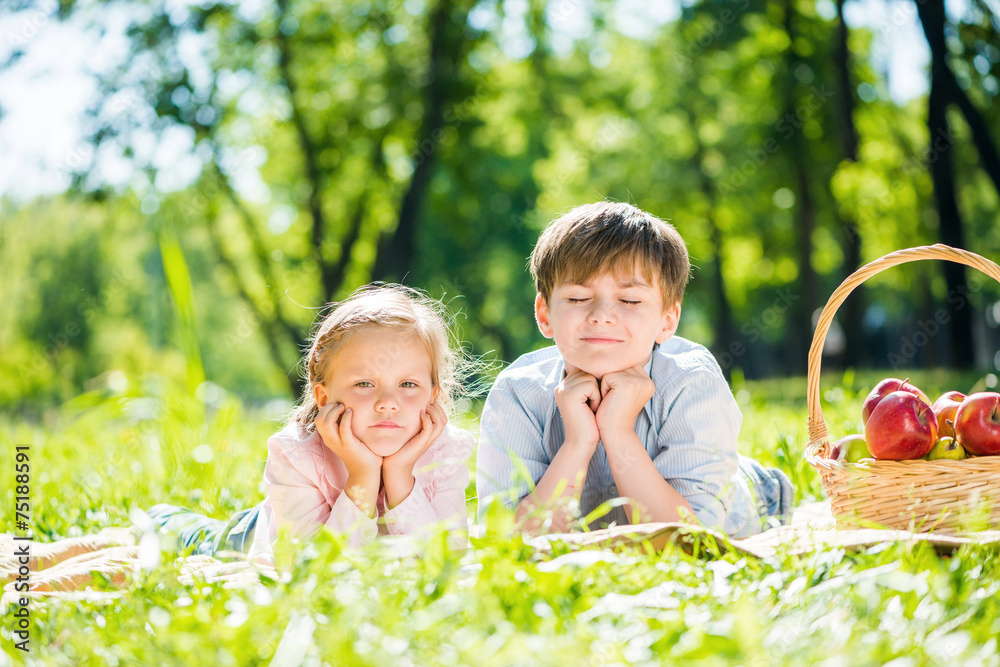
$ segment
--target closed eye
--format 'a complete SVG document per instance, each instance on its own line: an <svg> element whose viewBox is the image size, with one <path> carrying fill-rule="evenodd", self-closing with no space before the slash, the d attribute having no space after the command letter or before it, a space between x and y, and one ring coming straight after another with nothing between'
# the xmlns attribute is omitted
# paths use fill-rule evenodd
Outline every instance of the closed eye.
<svg viewBox="0 0 1000 667"><path fill-rule="evenodd" d="M621 299L622 303L626 304L627 305L637 305L641 303L641 301L633 301L629 300Z"/></svg>
<svg viewBox="0 0 1000 667"><path fill-rule="evenodd" d="M567 298L568 303L582 303L587 301L590 299L584 298Z"/></svg>

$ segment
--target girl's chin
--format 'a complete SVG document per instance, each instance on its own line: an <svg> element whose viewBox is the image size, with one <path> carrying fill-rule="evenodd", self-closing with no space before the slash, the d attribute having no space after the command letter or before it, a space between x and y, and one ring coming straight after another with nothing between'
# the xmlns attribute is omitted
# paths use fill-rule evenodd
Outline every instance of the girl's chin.
<svg viewBox="0 0 1000 667"><path fill-rule="evenodd" d="M365 443L369 450L377 456L385 458L392 455L399 451L405 443L405 441L398 442L385 442Z"/></svg>

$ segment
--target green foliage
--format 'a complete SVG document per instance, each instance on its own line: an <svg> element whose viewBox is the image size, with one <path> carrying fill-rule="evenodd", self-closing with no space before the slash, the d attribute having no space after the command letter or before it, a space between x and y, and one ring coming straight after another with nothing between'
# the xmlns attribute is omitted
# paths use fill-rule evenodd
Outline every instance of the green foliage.
<svg viewBox="0 0 1000 667"><path fill-rule="evenodd" d="M684 303L681 334L716 346L744 415L740 451L789 472L803 501L823 497L818 477L801 456L807 437L803 378L747 381L743 378L786 372L804 363L802 324L845 275L845 219L857 222L863 261L939 238L940 227L928 165L943 155L925 129L925 99L896 104L870 56L872 32L851 30L851 85L857 96L858 160L845 159L838 128L840 108L817 91L834 89L834 20L815 2L686 2L679 19L646 26L643 35L618 27L618 3L593 3L589 33L575 36L556 30L562 9L553 3L295 1L258 11L238 3L146 4L135 13L128 61L104 79L94 148L119 150L135 169L129 190L113 192L80 173L69 193L16 207L1 201L0 445L32 444L34 529L45 541L127 524L130 510L168 501L221 518L259 502L267 439L287 410L302 338L320 306L369 281L404 226L403 202L416 201L412 247L379 275L423 287L461 313L459 334L475 352L509 360L543 343L533 323L526 259L543 225L573 205L605 198L629 201L673 222L687 240L696 270ZM247 590L181 584L171 556L118 597L37 605L34 664L266 664L281 646L299 661L355 664L998 664L1000 563L994 550L967 547L950 558L904 544L852 555L832 548L760 562L628 549L590 563L539 555L502 528L510 522L500 511L467 555L448 553L441 534L424 544L424 557L399 556L400 544L386 539L359 553L327 533L304 545L283 545L287 576ZM895 269L870 282L864 298L891 323L860 357L871 372L827 370L821 384L825 422L832 437L860 431L858 405L887 363L950 296L938 266L923 263ZM997 127L1000 66L995 9L973 0L949 34L956 76L991 128ZM969 130L955 113L945 151L955 166L969 248L990 257L1000 248L996 188L984 175ZM172 167L148 162L148 133L165 141L189 141L203 168L193 184L171 184ZM929 393L994 388L980 373L910 372L910 379ZM985 340L996 332L982 312L1000 298L999 286L974 276L971 302ZM810 192L815 227L801 244L802 191ZM941 337L906 360L940 365ZM816 303L802 304L808 271L817 273Z"/></svg>
<svg viewBox="0 0 1000 667"><path fill-rule="evenodd" d="M234 2L174 7L154 2L136 16L128 64L105 81L104 106L132 100L100 129L94 143L115 142L136 169L130 192L93 191L82 176L67 195L4 208L0 228L0 349L0 445L32 445L33 526L40 539L51 540L128 524L130 510L167 501L221 518L259 502L266 443L286 410L302 335L322 304L369 280L399 230L404 199L418 197L412 257L384 274L425 288L463 314L460 335L474 350L508 360L542 343L533 323L526 259L543 225L572 205L604 198L630 201L674 222L688 242L695 266L680 331L702 342L744 342L726 366L744 416L740 450L791 475L802 501L822 498L819 478L801 456L807 440L804 379L744 380L802 364L795 324L803 276L815 269L820 302L844 277L844 219L857 221L864 260L939 238L928 163L939 156L925 128L924 100L896 104L870 58L871 33L852 30L852 85L857 93L858 160L845 160L837 131L839 109L814 91L833 88L833 21L813 3L688 3L680 16L638 36L616 28L615 3L594 3L590 34L572 38L553 29L560 17L543 3L409 2L349 3L296 0L256 14ZM371 664L998 664L1000 561L995 550L970 546L946 558L923 546L897 545L854 554L831 548L754 562L729 555L714 559L631 548L584 561L560 546L544 557L504 530L511 518L496 508L490 529L464 554L449 553L438 533L413 558L393 539L356 552L332 534L278 549L286 575L246 590L180 582L169 548L160 567L140 573L129 590L100 599L35 605L32 664L269 664L279 648L290 663ZM996 20L988 3L973 1L951 34L956 74L990 127L998 126ZM894 270L873 281L865 297L901 326L884 334L891 352L949 296L938 267L926 263ZM982 174L969 132L956 115L948 155L954 159L970 249L991 257L1000 247L996 190ZM860 431L858 406L887 360L872 344L866 374L827 369L821 385L825 421L832 437ZM204 167L195 182L171 192L168 168L144 162L132 132L189 138ZM988 388L981 375L913 371L909 378L929 393ZM798 244L802 187L811 191L816 226L803 248ZM973 307L996 302L998 286L979 280ZM939 361L937 340L920 352L923 362ZM793 39L783 23L788 8L795 10ZM795 170L803 154L809 158L804 184ZM790 126L786 113L802 108L803 120ZM733 332L719 331L728 306ZM523 29L525 49L510 37ZM9 626L0 635L9 652Z"/></svg>
<svg viewBox="0 0 1000 667"><path fill-rule="evenodd" d="M494 511L490 531L473 538L470 552L449 552L440 532L420 545L423 556L413 556L407 540L381 539L365 550L350 550L339 536L324 532L306 543L279 542L278 559L287 565L280 580L242 589L209 583L180 584L180 568L166 543L160 567L140 572L122 594L98 582L92 600L39 602L32 607L32 654L12 656L31 665L197 664L268 665L278 652L290 663L381 665L390 664L520 665L525 664L831 664L880 665L896 659L901 664L995 665L1000 620L1000 562L995 548L966 547L951 556L939 556L928 546L900 544L850 554L834 547L805 554L780 553L761 562L736 555L693 557L672 549L658 555L639 546L577 555L558 543L550 555L539 554L502 528L509 517ZM128 524L128 509L171 501L221 518L258 502L266 439L279 425L225 395L205 404L187 396L180 381L173 388L148 382L93 390L47 416L45 428L5 416L0 433L1 445L31 444L34 526L42 541ZM737 393L745 417L740 449L793 474L803 499L820 496L817 473L801 463L805 435L804 378L738 384ZM832 432L857 427L859 401L878 377L830 376L823 377L824 412ZM969 377L931 375L912 378L933 395L938 389L966 386ZM0 629L5 652L12 655L8 626ZM10 506L14 490L6 487L1 499Z"/></svg>
<svg viewBox="0 0 1000 667"><path fill-rule="evenodd" d="M254 10L233 2L174 7L156 1L131 15L129 61L103 75L94 150L119 152L135 169L129 190L118 193L82 173L66 196L5 209L0 236L0 295L12 315L0 322L0 405L38 406L68 399L108 370L179 377L191 368L190 387L199 385L198 356L208 379L255 401L295 391L297 355L317 309L373 278L406 280L461 310L461 337L477 352L508 361L544 343L533 322L527 258L544 224L573 205L605 198L628 201L674 222L688 243L694 266L679 332L713 347L725 369L753 377L803 371L811 315L849 271L847 251L857 242L864 262L899 248L934 242L941 236L928 165L945 154L954 162L969 248L989 257L1000 247L996 192L961 115L952 114L953 136L942 149L927 133L925 99L896 103L872 57L873 31L850 30L850 88L858 137L857 160L846 159L835 41L837 19L817 3L685 3L679 18L626 29L615 3L596 3L587 17L588 31L573 32L555 3L391 2L368 3L298 0ZM939 262L895 269L866 287L859 303L886 321L874 332L849 322L847 335L860 342L860 366L881 368L939 307L952 308ZM952 68L989 127L997 126L997 19L989 3L973 2L954 24ZM148 158L151 135L163 142L190 142L200 174L188 185ZM1000 297L996 285L985 284L972 297L984 361L997 334L985 310ZM912 364L942 364L947 335L906 359ZM180 256L189 269L191 300L171 276ZM171 230L167 249L158 230Z"/></svg>
<svg viewBox="0 0 1000 667"><path fill-rule="evenodd" d="M180 339L187 363L187 390L191 395L205 381L204 370L198 342L198 336L194 310L194 299L188 266L176 237L172 230L165 230L160 233L159 244L165 276L179 316Z"/></svg>

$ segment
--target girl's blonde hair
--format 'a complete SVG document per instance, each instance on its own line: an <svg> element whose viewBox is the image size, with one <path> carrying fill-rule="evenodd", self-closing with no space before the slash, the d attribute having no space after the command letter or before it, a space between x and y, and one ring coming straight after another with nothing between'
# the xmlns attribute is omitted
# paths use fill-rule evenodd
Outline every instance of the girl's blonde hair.
<svg viewBox="0 0 1000 667"><path fill-rule="evenodd" d="M461 358L461 349L451 345L449 319L444 305L414 289L398 284L364 285L338 304L331 304L332 309L315 327L308 350L303 359L303 371L306 381L300 403L294 410L291 418L307 431L313 431L319 408L315 400L314 385L325 381L330 375L334 360L340 351L358 335L377 327L388 328L416 335L426 348L431 362L431 375L433 386L438 388L435 402L442 406L448 414L452 413L459 388L458 365ZM393 359L387 354L384 359L376 358L371 362L390 364Z"/></svg>

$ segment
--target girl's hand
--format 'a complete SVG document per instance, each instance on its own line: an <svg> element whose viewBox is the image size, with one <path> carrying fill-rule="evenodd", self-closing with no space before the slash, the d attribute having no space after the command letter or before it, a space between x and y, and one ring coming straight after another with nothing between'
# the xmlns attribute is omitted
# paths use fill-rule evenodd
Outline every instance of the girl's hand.
<svg viewBox="0 0 1000 667"><path fill-rule="evenodd" d="M377 514L377 500L381 478L382 457L376 455L365 445L355 437L351 429L352 411L340 403L328 403L320 409L314 424L326 447L339 457L349 472L344 491L361 512L372 518Z"/></svg>
<svg viewBox="0 0 1000 667"><path fill-rule="evenodd" d="M341 403L329 402L320 409L315 421L315 425L322 438L324 445L342 460L350 476L370 475L380 470L383 460L355 437L351 429L352 411Z"/></svg>
<svg viewBox="0 0 1000 667"><path fill-rule="evenodd" d="M448 421L444 409L436 403L431 403L421 414L421 430L416 434L395 453L384 458L382 470L386 491L386 499L390 510L408 497L415 483L413 468L417 461L441 435Z"/></svg>
<svg viewBox="0 0 1000 667"><path fill-rule="evenodd" d="M395 453L385 458L383 462L383 469L395 472L404 472L411 473L416 461L428 450L430 446L442 433L448 420L443 408L435 402L427 406L421 413L421 429Z"/></svg>

